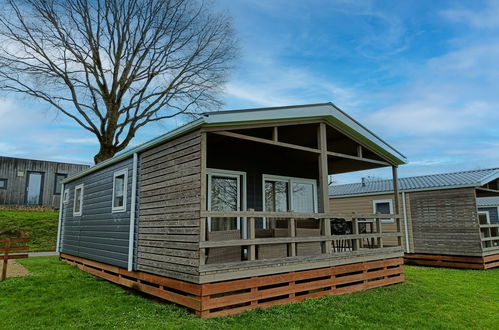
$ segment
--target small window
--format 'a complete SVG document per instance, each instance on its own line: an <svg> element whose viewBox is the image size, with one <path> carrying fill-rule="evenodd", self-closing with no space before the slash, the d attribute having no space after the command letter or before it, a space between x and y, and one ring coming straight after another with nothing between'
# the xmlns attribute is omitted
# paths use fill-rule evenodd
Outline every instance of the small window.
<svg viewBox="0 0 499 330"><path fill-rule="evenodd" d="M393 214L393 209L392 200L390 199L388 200L374 200L373 203L373 212L376 214ZM384 218L380 220L384 223L394 223L394 219L392 218Z"/></svg>
<svg viewBox="0 0 499 330"><path fill-rule="evenodd" d="M0 189L7 189L7 179L0 179Z"/></svg>
<svg viewBox="0 0 499 330"><path fill-rule="evenodd" d="M83 197L83 191L84 185L82 184L75 186L74 206L73 215L76 216L80 216L82 215Z"/></svg>
<svg viewBox="0 0 499 330"><path fill-rule="evenodd" d="M62 183L60 182L66 178L67 178L67 174L63 174L57 173L55 174L54 189L54 195L60 195L61 193L62 187Z"/></svg>
<svg viewBox="0 0 499 330"><path fill-rule="evenodd" d="M69 189L65 189L63 197L63 203L66 204L68 203L69 199Z"/></svg>
<svg viewBox="0 0 499 330"><path fill-rule="evenodd" d="M114 173L113 188L112 212L122 212L126 211L127 184L128 169L123 169Z"/></svg>
<svg viewBox="0 0 499 330"><path fill-rule="evenodd" d="M478 211L479 223L482 224L490 224L490 216L489 211Z"/></svg>

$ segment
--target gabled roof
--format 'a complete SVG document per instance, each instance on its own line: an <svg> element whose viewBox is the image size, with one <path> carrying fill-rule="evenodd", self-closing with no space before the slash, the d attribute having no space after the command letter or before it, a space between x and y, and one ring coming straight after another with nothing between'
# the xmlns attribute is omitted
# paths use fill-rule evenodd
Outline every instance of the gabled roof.
<svg viewBox="0 0 499 330"><path fill-rule="evenodd" d="M499 206L499 196L496 196L492 197L487 197L477 198L477 205L480 207L495 207Z"/></svg>
<svg viewBox="0 0 499 330"><path fill-rule="evenodd" d="M399 191L417 191L443 189L466 187L479 187L498 178L499 176L499 168L466 171L419 176L403 178L399 178ZM393 180L380 180L364 183L366 184L358 183L339 185L334 185L329 187L329 195L332 197L339 197L370 194L388 193L393 191Z"/></svg>
<svg viewBox="0 0 499 330"><path fill-rule="evenodd" d="M325 121L346 135L359 141L381 155L395 165L405 164L406 157L375 134L337 107L332 103L300 105L280 107L248 109L211 112L204 113L197 119L141 145L127 151L123 152L80 173L63 181L66 183L114 163L130 157L135 153L141 152L191 131L206 126L217 126L262 123L282 122L318 119Z"/></svg>

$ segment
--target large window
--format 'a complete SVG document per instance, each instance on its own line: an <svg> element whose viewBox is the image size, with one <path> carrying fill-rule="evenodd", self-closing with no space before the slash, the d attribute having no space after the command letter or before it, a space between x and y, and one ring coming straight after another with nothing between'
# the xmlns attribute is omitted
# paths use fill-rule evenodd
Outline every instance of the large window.
<svg viewBox="0 0 499 330"><path fill-rule="evenodd" d="M267 175L263 175L263 184L264 190L263 194L264 198L264 210L270 212L285 212L292 211L302 213L313 213L317 212L317 188L315 180L309 179L298 178ZM265 219L263 226L265 228L269 227L272 219Z"/></svg>
<svg viewBox="0 0 499 330"><path fill-rule="evenodd" d="M127 189L127 185L128 169L123 169L114 173L113 186L113 195L112 208L112 212L125 212L126 210Z"/></svg>
<svg viewBox="0 0 499 330"><path fill-rule="evenodd" d="M81 216L82 214L83 200L83 192L84 186L85 185L81 184L75 187L74 196L74 202L73 215L76 216Z"/></svg>
<svg viewBox="0 0 499 330"><path fill-rule="evenodd" d="M373 210L374 214L393 214L393 208L392 201L391 199L387 199L385 200L374 200L373 203ZM381 222L388 223L394 223L394 219L392 218L383 218L382 217Z"/></svg>
<svg viewBox="0 0 499 330"><path fill-rule="evenodd" d="M60 182L66 178L67 178L67 174L56 173L55 175L54 186L54 194L56 195L60 195L62 191L62 182Z"/></svg>
<svg viewBox="0 0 499 330"><path fill-rule="evenodd" d="M0 179L0 189L7 189L7 179Z"/></svg>
<svg viewBox="0 0 499 330"><path fill-rule="evenodd" d="M480 224L490 224L490 215L489 211L478 211L478 215Z"/></svg>
<svg viewBox="0 0 499 330"><path fill-rule="evenodd" d="M246 209L244 200L245 196L245 173L241 172L222 170L208 169L208 210L217 211L238 211ZM208 231L215 231L240 230L242 219L238 217L230 218L223 218L211 217L208 222ZM245 226L243 226L243 237L245 237Z"/></svg>

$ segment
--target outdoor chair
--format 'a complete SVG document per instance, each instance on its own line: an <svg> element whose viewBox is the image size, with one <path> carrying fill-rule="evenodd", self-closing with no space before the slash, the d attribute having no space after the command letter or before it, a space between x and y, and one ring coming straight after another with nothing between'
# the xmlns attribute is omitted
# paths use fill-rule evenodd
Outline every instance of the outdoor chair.
<svg viewBox="0 0 499 330"><path fill-rule="evenodd" d="M237 246L227 247L209 248L207 257L206 262L208 264L213 264L233 262L242 261L242 251L241 247ZM208 232L208 241L215 241L236 240L241 238L240 230L229 230L227 231L214 231Z"/></svg>
<svg viewBox="0 0 499 330"><path fill-rule="evenodd" d="M347 235L352 234L353 230L351 222L347 222L344 218L333 218L331 221L331 231L332 235ZM333 251L338 252L347 251L351 250L351 239L344 239L342 240L333 240L332 245Z"/></svg>

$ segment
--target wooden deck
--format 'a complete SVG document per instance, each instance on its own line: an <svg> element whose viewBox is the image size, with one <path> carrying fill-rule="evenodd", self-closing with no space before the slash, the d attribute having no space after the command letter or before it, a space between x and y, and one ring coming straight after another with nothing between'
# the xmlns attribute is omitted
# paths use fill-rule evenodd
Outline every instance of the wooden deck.
<svg viewBox="0 0 499 330"><path fill-rule="evenodd" d="M76 266L82 270L120 285L131 288L188 308L200 317L207 317L233 315L253 308L265 308L270 306L330 295L338 295L404 282L403 265L403 258L393 258L335 266L297 272L290 272L265 276L255 276L234 280L203 284L196 284L141 272L130 272L122 268L64 254L61 254L61 260Z"/></svg>
<svg viewBox="0 0 499 330"><path fill-rule="evenodd" d="M499 267L499 253L491 255L478 257L469 256L465 256L422 254L407 254L404 256L405 264L409 264L425 266L438 267L460 268L467 269L474 269L481 270Z"/></svg>

